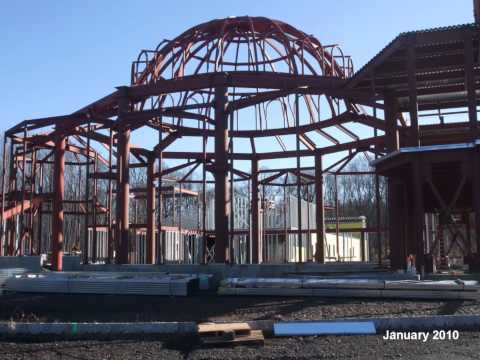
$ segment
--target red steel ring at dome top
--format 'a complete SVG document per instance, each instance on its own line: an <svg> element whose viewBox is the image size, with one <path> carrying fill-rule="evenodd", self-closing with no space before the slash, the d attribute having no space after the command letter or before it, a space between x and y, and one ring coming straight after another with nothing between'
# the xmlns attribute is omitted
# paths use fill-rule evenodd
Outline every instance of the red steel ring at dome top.
<svg viewBox="0 0 480 360"><path fill-rule="evenodd" d="M342 78L351 76L353 72L353 66L350 57L344 55L340 48L336 45L325 47L313 35L309 35L284 22L263 17L242 16L214 20L192 27L171 41L165 40L159 44L155 50L145 50L140 53L133 67L132 85L145 84L160 78L165 79L173 79L189 75L202 73L206 70L210 72L237 71L241 70L283 72L294 74L328 75ZM186 69L188 63L195 63L195 66ZM340 65L335 59L341 59ZM142 64L144 68L140 69Z"/></svg>

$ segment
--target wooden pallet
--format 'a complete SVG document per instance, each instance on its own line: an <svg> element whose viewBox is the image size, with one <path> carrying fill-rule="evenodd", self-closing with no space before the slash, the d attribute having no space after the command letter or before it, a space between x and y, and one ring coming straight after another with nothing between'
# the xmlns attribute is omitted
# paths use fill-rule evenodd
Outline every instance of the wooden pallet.
<svg viewBox="0 0 480 360"><path fill-rule="evenodd" d="M264 345L264 338L262 330L252 330L247 323L206 323L198 325L198 332L202 344L214 346L223 345L240 345L244 344L249 345Z"/></svg>

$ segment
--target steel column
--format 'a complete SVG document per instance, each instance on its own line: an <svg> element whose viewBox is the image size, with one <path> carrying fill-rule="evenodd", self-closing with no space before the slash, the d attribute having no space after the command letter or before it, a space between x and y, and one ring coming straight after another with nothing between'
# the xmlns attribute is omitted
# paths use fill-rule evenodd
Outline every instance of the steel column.
<svg viewBox="0 0 480 360"><path fill-rule="evenodd" d="M107 216L108 224L108 239L107 237L108 245L108 259L107 261L109 264L113 262L114 247L113 226L113 216L112 212L113 204L113 196L112 175L113 177L112 169L113 165L112 163L113 151L113 147L114 141L112 128L109 132L109 144L108 148L109 152L108 159L108 177L107 200L107 204L108 212Z"/></svg>
<svg viewBox="0 0 480 360"><path fill-rule="evenodd" d="M388 210L388 228L389 232L390 254L391 268L394 270L402 269L404 264L405 250L403 232L404 225L401 220L402 218L404 204L403 191L403 186L391 178L388 178L388 200L387 198L388 204L387 208Z"/></svg>
<svg viewBox="0 0 480 360"><path fill-rule="evenodd" d="M399 136L397 126L397 108L396 99L393 94L389 92L385 94L384 105L385 109L384 110L386 126L386 143L387 151L391 152L395 151L399 149Z"/></svg>
<svg viewBox="0 0 480 360"><path fill-rule="evenodd" d="M477 112L476 95L475 73L474 66L473 41L473 34L469 31L465 31L464 35L465 77L465 87L467 92L468 110L469 116L470 132L472 140L477 138L478 134Z"/></svg>
<svg viewBox="0 0 480 360"><path fill-rule="evenodd" d="M88 135L86 145L86 154L85 189L85 212L84 235L84 248L82 249L83 253L83 263L88 265L90 257L89 231L89 225L90 203L91 205L90 196L90 155L89 157L90 151L90 138ZM90 132L91 124L89 120L87 127L87 132Z"/></svg>
<svg viewBox="0 0 480 360"><path fill-rule="evenodd" d="M3 137L3 141L2 164L2 168L1 189L2 193L1 204L2 209L1 210L1 222L0 227L1 225L0 242L0 256L4 256L6 253L6 249L5 251L6 246L5 225L5 202L6 192L5 188L6 182L6 140L6 135L4 132Z"/></svg>
<svg viewBox="0 0 480 360"><path fill-rule="evenodd" d="M409 146L419 146L420 144L419 132L418 115L417 87L416 80L416 40L415 35L412 35L408 50L407 61L408 82L409 92L409 103L410 127Z"/></svg>
<svg viewBox="0 0 480 360"><path fill-rule="evenodd" d="M260 248L261 240L260 242L259 223L259 194L258 187L259 189L258 174L258 160L254 159L251 163L251 239L252 263L257 264L262 257L260 253Z"/></svg>
<svg viewBox="0 0 480 360"><path fill-rule="evenodd" d="M473 171L472 182L473 204L473 208L475 215L474 227L475 231L476 249L476 253L480 255L480 191L479 187L480 181L480 147L476 146L472 152L472 173Z"/></svg>
<svg viewBox="0 0 480 360"><path fill-rule="evenodd" d="M228 117L227 109L228 103L228 90L226 86L219 86L215 88L215 168L214 166L215 175L215 262L222 263L227 262L228 234L229 236L228 226L228 222L230 214L230 203L228 185L228 123L227 125Z"/></svg>
<svg viewBox="0 0 480 360"><path fill-rule="evenodd" d="M316 211L315 215L316 219L316 242L315 261L319 263L323 263L325 261L324 256L325 227L325 223L324 198L323 199L324 182L322 170L322 156L319 154L315 154L315 195Z"/></svg>
<svg viewBox="0 0 480 360"><path fill-rule="evenodd" d="M65 159L66 140L64 136L60 135L55 142L54 158L53 181L54 189L53 193L52 214L52 270L57 271L62 271L62 264L64 240L64 214L63 210L64 192L64 181Z"/></svg>
<svg viewBox="0 0 480 360"><path fill-rule="evenodd" d="M153 156L148 160L147 171L147 189L146 202L147 207L146 212L147 220L146 243L146 254L147 252L146 261L147 264L155 264L156 260L155 233L155 192L154 175L154 171L155 157Z"/></svg>
<svg viewBox="0 0 480 360"><path fill-rule="evenodd" d="M413 168L413 198L412 196L413 202L414 218L413 222L414 230L414 235L416 258L416 264L417 270L423 272L425 251L424 250L424 239L423 235L424 231L424 222L425 216L424 216L423 193L422 184L423 186L422 165L421 158L416 158L412 164Z"/></svg>
<svg viewBox="0 0 480 360"><path fill-rule="evenodd" d="M119 119L117 120L120 124L120 128L118 134L117 184L117 205L119 210L117 220L117 237L119 244L119 252L117 260L118 264L127 264L129 261L129 200L129 167L130 145L130 129L121 127L122 117L129 111L130 105L126 87L119 87L120 96L118 102Z"/></svg>

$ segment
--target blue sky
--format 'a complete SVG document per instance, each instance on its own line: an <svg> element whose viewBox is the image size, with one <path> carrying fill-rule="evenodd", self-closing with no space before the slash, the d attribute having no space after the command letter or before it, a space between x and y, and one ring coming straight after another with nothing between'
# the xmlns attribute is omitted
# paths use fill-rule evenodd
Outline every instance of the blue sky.
<svg viewBox="0 0 480 360"><path fill-rule="evenodd" d="M421 0L385 1L377 0L347 1L307 1L303 0L287 1L238 0L234 3L229 1L89 1L45 1L4 1L0 7L0 104L0 127L2 131L23 119L67 114L113 91L114 86L129 84L131 62L142 48L153 48L164 38L171 39L193 25L213 19L236 15L265 16L281 20L317 37L325 45L338 43L344 51L352 56L357 69L378 52L400 32L425 28L473 22L472 0Z"/></svg>

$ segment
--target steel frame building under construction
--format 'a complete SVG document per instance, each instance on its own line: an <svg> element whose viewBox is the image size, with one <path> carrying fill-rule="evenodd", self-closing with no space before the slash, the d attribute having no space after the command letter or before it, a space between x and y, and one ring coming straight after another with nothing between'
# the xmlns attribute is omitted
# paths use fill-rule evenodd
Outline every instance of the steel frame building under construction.
<svg viewBox="0 0 480 360"><path fill-rule="evenodd" d="M269 203L263 193L267 187L279 187L295 194L299 210L306 190L316 208L313 224L305 225L301 211L296 211L298 226L278 230L295 236L298 246L298 261L325 262L325 232L354 232L377 234L378 262L386 254L393 269L404 268L407 255L415 255L418 269L424 267L426 256L440 249L442 259L448 255L445 237L468 258L478 261L480 245L480 147L477 116L480 30L476 23L400 34L361 69L354 71L352 61L337 45L322 45L318 39L282 22L261 17L235 17L215 20L193 27L171 41L162 41L155 50L143 50L132 65L131 83L69 115L23 121L5 132L3 148L1 255L35 254L50 251L53 270L61 270L64 247L64 233L69 217L81 236L76 246L86 262L97 262L99 236L105 236L107 261L122 264L133 262L132 243L137 231L143 231L141 260L151 265L166 262L166 236L157 236L172 231L201 238L198 262L234 263L235 238L244 236L245 263L262 263L268 250L262 217ZM325 223L324 177L329 173L338 176L370 176L375 183L376 228L350 229L339 224L338 197L330 209L337 225L327 230ZM175 217L176 202L187 202L194 197L199 216L196 226L184 227L178 223L166 223L167 213ZM235 191L238 186L246 187L249 201L246 225L235 223ZM346 164L363 152L376 170L349 172ZM388 184L387 201L388 224L381 225L380 182L384 176ZM159 137L152 149L133 144L133 132L148 131L151 139ZM214 193L214 230L206 226L207 191ZM146 172L146 186L136 188L131 175L136 168ZM137 221L132 204L140 199L146 203L145 217ZM263 164L293 160L294 166L264 170ZM76 181L73 193L65 191L65 174ZM428 214L435 216L435 237L429 236ZM336 155L330 166L324 166L326 157ZM311 245L311 233L315 233L315 249ZM389 239L387 249L382 249L383 239ZM182 177L170 176L181 169ZM214 250L208 260L208 249ZM190 190L193 183L198 191Z"/></svg>

